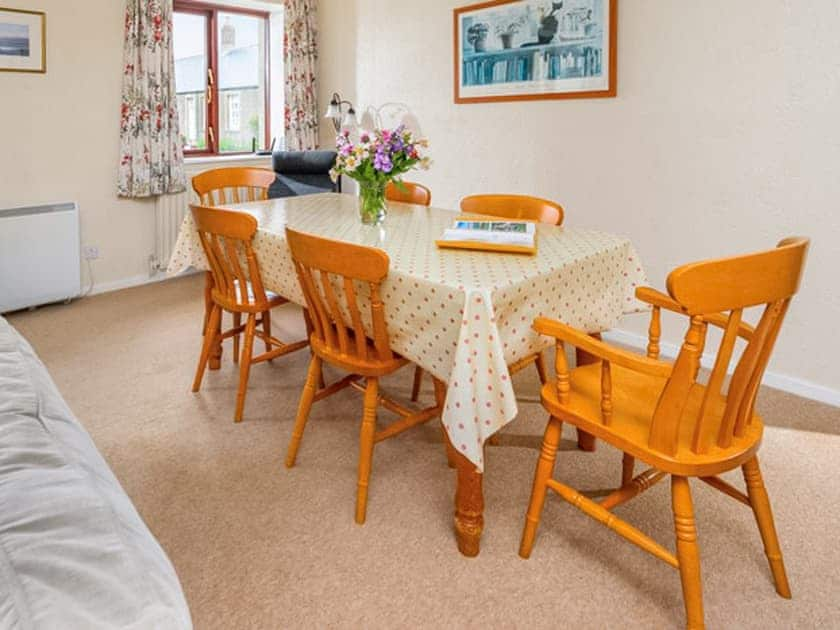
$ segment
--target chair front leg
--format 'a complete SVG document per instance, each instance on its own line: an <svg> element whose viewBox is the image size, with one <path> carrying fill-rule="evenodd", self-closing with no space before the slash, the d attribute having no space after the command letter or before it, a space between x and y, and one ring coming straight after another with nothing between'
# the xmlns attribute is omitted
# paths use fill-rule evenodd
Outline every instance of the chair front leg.
<svg viewBox="0 0 840 630"><path fill-rule="evenodd" d="M198 365L192 388L192 392L198 392L202 382L204 373L211 356L212 350L217 341L216 331L218 327L218 322L221 316L221 308L217 305L213 303L205 331Z"/></svg>
<svg viewBox="0 0 840 630"><path fill-rule="evenodd" d="M757 457L754 457L742 466L743 475L746 483L748 494L770 566L777 592L782 598L791 598L791 592L778 539L768 495L762 477Z"/></svg>
<svg viewBox="0 0 840 630"><path fill-rule="evenodd" d="M300 400L296 418L285 462L286 468L292 468L295 464L297 454L305 427L317 388L318 379L321 372L321 359L313 355L311 359L306 380Z"/></svg>
<svg viewBox="0 0 840 630"><path fill-rule="evenodd" d="M683 592L687 623L687 628L692 629L704 628L704 618L702 598L702 587L698 546L692 499L687 478L674 475L672 479L672 502L674 517L676 537L676 547Z"/></svg>
<svg viewBox="0 0 840 630"><path fill-rule="evenodd" d="M243 417L244 407L251 363L256 326L256 314L250 313L246 325L242 354L240 361L240 375L235 416L235 422L241 422Z"/></svg>
<svg viewBox="0 0 840 630"><path fill-rule="evenodd" d="M360 436L360 444L358 468L358 477L355 521L359 524L365 524L369 481L371 472L374 441L376 430L376 418L378 394L378 378L368 378L364 396L364 406Z"/></svg>
<svg viewBox="0 0 840 630"><path fill-rule="evenodd" d="M527 513L520 546L519 555L526 559L530 557L540 519L547 491L547 481L552 477L558 448L561 440L562 432L562 423L558 418L551 416L547 425L539 458L537 463L530 501Z"/></svg>

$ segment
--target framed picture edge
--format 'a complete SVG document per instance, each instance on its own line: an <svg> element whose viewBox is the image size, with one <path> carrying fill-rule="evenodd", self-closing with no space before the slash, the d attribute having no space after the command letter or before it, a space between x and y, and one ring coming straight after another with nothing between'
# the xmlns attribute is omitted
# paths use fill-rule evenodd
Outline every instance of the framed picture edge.
<svg viewBox="0 0 840 630"><path fill-rule="evenodd" d="M4 12L26 14L40 16L41 20L41 67L37 69L5 68L0 67L0 72L33 73L45 74L47 69L46 30L46 11L35 11L31 10L0 7L0 13Z"/></svg>
<svg viewBox="0 0 840 630"><path fill-rule="evenodd" d="M511 3L517 0L490 0L453 9L453 63L454 75L453 80L455 104L473 104L497 102L528 101L604 98L613 98L617 96L618 57L617 50L617 29L619 0L606 0L609 4L610 28L608 39L610 47L609 57L610 63L610 75L608 79L608 87L604 90L593 90L574 92L562 92L466 97L460 96L460 57L459 41L460 29L459 18L462 13Z"/></svg>

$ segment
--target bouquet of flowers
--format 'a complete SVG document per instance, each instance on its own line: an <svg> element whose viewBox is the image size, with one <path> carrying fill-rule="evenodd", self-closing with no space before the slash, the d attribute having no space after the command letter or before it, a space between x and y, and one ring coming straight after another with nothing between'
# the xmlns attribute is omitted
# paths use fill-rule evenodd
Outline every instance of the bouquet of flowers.
<svg viewBox="0 0 840 630"><path fill-rule="evenodd" d="M338 155L336 163L330 174L334 182L343 174L357 181L360 188L360 211L362 222L369 224L379 224L385 217L385 186L392 181L399 187L403 174L417 167L427 169L430 164L429 158L422 155L422 151L428 147L427 140L414 138L412 133L402 125L392 130L383 129L370 132L362 130L357 143L352 139L349 131L345 130L337 136L336 144Z"/></svg>

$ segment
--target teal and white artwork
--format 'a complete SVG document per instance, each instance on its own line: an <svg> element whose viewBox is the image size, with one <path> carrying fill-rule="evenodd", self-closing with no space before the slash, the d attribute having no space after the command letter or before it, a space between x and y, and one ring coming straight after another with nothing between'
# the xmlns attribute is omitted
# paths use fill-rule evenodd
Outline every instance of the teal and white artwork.
<svg viewBox="0 0 840 630"><path fill-rule="evenodd" d="M611 96L615 94L614 46L615 42L615 0L497 0L455 9L456 102Z"/></svg>

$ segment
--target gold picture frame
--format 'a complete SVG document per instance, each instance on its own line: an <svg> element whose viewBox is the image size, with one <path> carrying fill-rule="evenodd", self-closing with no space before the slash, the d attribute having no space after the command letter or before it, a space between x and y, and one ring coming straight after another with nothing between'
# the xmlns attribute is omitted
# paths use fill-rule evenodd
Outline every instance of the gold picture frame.
<svg viewBox="0 0 840 630"><path fill-rule="evenodd" d="M454 9L454 100L456 104L555 99L611 98L617 95L617 42L618 0L567 0L551 2L546 0L490 0Z"/></svg>
<svg viewBox="0 0 840 630"><path fill-rule="evenodd" d="M46 13L42 11L33 11L0 7L0 72L46 73Z"/></svg>

